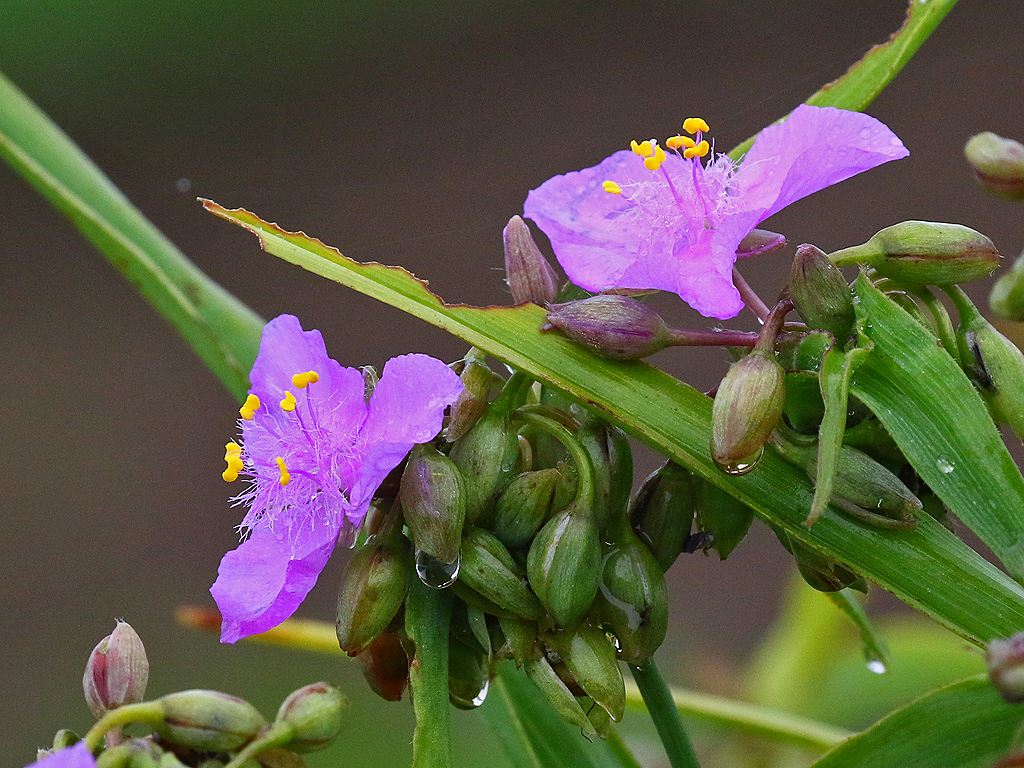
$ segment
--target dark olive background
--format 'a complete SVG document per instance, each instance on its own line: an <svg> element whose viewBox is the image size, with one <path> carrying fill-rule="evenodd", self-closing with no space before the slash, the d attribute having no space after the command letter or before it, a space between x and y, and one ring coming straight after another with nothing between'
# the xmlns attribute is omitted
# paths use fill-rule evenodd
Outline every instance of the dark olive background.
<svg viewBox="0 0 1024 768"><path fill-rule="evenodd" d="M289 311L323 331L332 354L347 364L377 363L412 349L457 359L465 345L393 310L275 260L237 229L206 215L193 200L199 194L316 235L358 259L400 264L427 278L444 297L475 303L505 303L499 231L530 189L556 173L593 164L634 137L669 135L686 114L706 115L723 149L787 111L898 26L905 10L899 0L747 2L370 3L241 3L6 0L0 14L0 68L26 90L196 263L268 318ZM348 764L400 764L408 751L411 718L407 704L387 706L365 695L353 663L250 646L225 647L176 627L172 611L179 602L204 603L221 553L236 541L219 459L238 407L175 335L65 221L5 167L0 170L0 412L0 505L4 583L0 596L0 718L6 763L20 765L60 726L87 727L88 715L78 696L81 667L93 644L124 616L144 635L153 664L153 693L191 686L221 687L271 706L293 687L324 676L339 679L358 701L346 744L331 753ZM911 217L962 222L989 234L1008 256L1024 244L1019 208L986 197L973 183L960 153L965 137L982 129L1024 136L1020 39L1024 7L1018 0L973 0L956 9L909 67L869 110L902 136L912 156L814 196L773 218L770 227L828 250L861 241L883 226ZM684 558L671 573L673 621L662 663L672 679L713 686L737 667L768 625L789 569L784 553L761 525L727 563L698 556ZM711 386L724 370L724 354L663 352L657 362L700 388ZM343 553L330 565L300 615L331 620ZM457 739L464 764L479 764L475 749L497 749L477 716L457 717ZM770 297L783 286L786 253L743 265L748 279ZM658 304L677 324L700 320L679 302L665 299Z"/></svg>

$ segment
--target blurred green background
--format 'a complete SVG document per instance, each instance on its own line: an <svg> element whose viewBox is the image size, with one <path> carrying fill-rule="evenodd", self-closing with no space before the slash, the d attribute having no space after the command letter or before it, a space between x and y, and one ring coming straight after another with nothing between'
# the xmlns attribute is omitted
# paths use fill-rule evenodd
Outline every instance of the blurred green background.
<svg viewBox="0 0 1024 768"><path fill-rule="evenodd" d="M706 115L724 149L788 110L900 25L904 9L900 0L745 2L564 2L246 3L5 0L0 11L0 68L51 114L144 212L209 273L267 317L287 310L323 331L333 355L347 364L375 364L412 349L454 360L464 347L442 333L262 254L247 236L203 213L193 200L199 194L316 235L356 258L406 265L449 299L480 303L509 301L501 273L500 229L531 188L555 173L590 165L634 137L669 134L688 113ZM68 224L6 168L0 168L0 286L0 386L3 390L0 492L6 582L0 598L0 738L12 764L24 764L58 727L87 728L89 715L80 697L80 671L91 647L123 616L142 634L151 655L153 694L193 686L220 688L250 698L269 713L290 689L319 678L337 680L354 699L353 722L342 742L311 765L401 765L410 753L411 708L377 701L367 692L354 662L246 645L227 647L174 625L175 605L206 602L220 555L234 544L237 519L219 475L223 441L232 431L236 405L189 352ZM758 524L727 564L700 555L684 558L670 573L674 615L661 666L674 683L749 697L855 728L930 684L981 668L978 655L882 598L874 602L894 651L893 671L881 677L866 672L853 629L834 621L834 608L804 590L781 633L815 632L803 651L782 643L745 683L744 669L776 616L790 571L785 552ZM829 250L861 241L883 226L908 218L958 221L984 231L1011 257L1024 243L1018 209L986 197L972 182L959 150L968 134L987 129L1022 138L1019 50L1024 7L1018 0L973 0L956 9L903 74L869 110L901 135L913 155L794 205L769 223L772 228ZM454 721L460 765L507 764L479 716L459 713ZM789 756L701 729L700 749L732 765L783 763ZM713 386L724 367L723 353L662 353L657 362L700 388ZM328 567L301 615L331 620L342 556ZM783 285L785 254L746 265L748 279L769 297ZM624 731L649 766L664 760L643 717L629 715ZM698 321L679 301L659 304L679 324ZM641 452L641 472L656 460Z"/></svg>

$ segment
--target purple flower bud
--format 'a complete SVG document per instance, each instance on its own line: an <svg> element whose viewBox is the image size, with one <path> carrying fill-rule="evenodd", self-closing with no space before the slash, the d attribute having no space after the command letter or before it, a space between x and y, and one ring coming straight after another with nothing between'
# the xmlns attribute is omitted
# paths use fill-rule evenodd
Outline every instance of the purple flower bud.
<svg viewBox="0 0 1024 768"><path fill-rule="evenodd" d="M302 687L290 694L281 705L277 717L277 723L285 723L292 728L292 736L287 745L288 749L300 752L314 751L326 747L336 738L345 722L345 715L350 705L348 700L338 688L325 682L319 682Z"/></svg>
<svg viewBox="0 0 1024 768"><path fill-rule="evenodd" d="M86 703L95 717L99 718L106 712L124 705L142 701L149 678L149 663L141 638L127 622L118 621L113 632L102 640L93 650L88 660L83 678L83 686Z"/></svg>
<svg viewBox="0 0 1024 768"><path fill-rule="evenodd" d="M547 315L548 323L571 339L606 357L625 360L638 359L648 356L670 345L672 341L671 331L658 314L641 301L623 295L599 295L579 301L552 306Z"/></svg>
<svg viewBox="0 0 1024 768"><path fill-rule="evenodd" d="M741 241L736 251L736 257L745 258L763 255L785 246L787 241L784 235L767 230L759 229L754 229Z"/></svg>
<svg viewBox="0 0 1024 768"><path fill-rule="evenodd" d="M1015 703L1024 701L1024 633L1019 633L1008 639L994 639L987 645L986 654L989 677L992 683L1007 702Z"/></svg>
<svg viewBox="0 0 1024 768"><path fill-rule="evenodd" d="M731 474L741 474L753 467L772 431L780 421L785 395L785 372L771 351L755 350L731 366L721 383L713 404L711 450L714 461L725 471Z"/></svg>
<svg viewBox="0 0 1024 768"><path fill-rule="evenodd" d="M506 276L513 299L517 304L530 302L545 305L555 300L559 290L559 280L553 268L543 255L534 240L528 226L520 216L516 215L511 218L503 231Z"/></svg>
<svg viewBox="0 0 1024 768"><path fill-rule="evenodd" d="M965 156L973 168L979 182L986 190L995 196L1010 200L1024 200L1024 145L1016 141L1001 137L991 132L983 132L970 138L964 148Z"/></svg>
<svg viewBox="0 0 1024 768"><path fill-rule="evenodd" d="M824 252L810 244L799 245L791 268L789 290L796 309L811 328L828 330L838 339L844 339L850 334L854 321L854 308L849 287L845 278Z"/></svg>
<svg viewBox="0 0 1024 768"><path fill-rule="evenodd" d="M460 380L464 388L451 408L449 420L444 432L445 441L452 443L458 440L468 432L484 413L491 398L500 388L501 380L486 364L481 355L481 359L467 359L460 376Z"/></svg>
<svg viewBox="0 0 1024 768"><path fill-rule="evenodd" d="M423 552L443 563L456 563L459 557L462 533L466 518L466 497L465 482L459 469L453 461L430 445L421 445L414 448L409 458L401 481L400 498L405 521L410 530L417 552Z"/></svg>

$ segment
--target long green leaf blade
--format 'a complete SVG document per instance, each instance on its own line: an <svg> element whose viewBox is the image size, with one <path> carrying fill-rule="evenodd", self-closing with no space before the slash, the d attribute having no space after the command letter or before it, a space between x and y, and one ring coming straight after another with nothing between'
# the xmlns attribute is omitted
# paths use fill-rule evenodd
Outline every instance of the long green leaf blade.
<svg viewBox="0 0 1024 768"><path fill-rule="evenodd" d="M822 757L812 768L908 768L944 768L951 765L960 768L988 768L1005 755L1022 721L1021 706L1005 703L984 676L977 676L937 690L892 713L874 725Z"/></svg>
<svg viewBox="0 0 1024 768"><path fill-rule="evenodd" d="M709 454L711 401L691 387L644 363L605 360L557 335L541 333L545 311L536 305L483 308L445 304L406 270L374 264L360 264L302 233L290 233L243 210L228 210L208 200L208 210L254 233L271 254L395 307L447 331L540 380L546 381L602 411L607 417L673 460L712 482L753 508L761 517L823 553L847 563L894 594L975 643L1011 634L1024 624L1024 590L936 522L925 518L914 531L884 533L858 524L837 513L828 512L809 530L802 524L811 503L812 489L802 473L770 451L756 470L742 477L727 477L714 466Z"/></svg>
<svg viewBox="0 0 1024 768"><path fill-rule="evenodd" d="M853 373L852 392L874 412L921 477L958 518L980 537L1019 582L1024 576L1024 478L1006 448L979 394L956 362L936 343L933 335L861 275L856 284L861 332L873 342L873 350Z"/></svg>
<svg viewBox="0 0 1024 768"><path fill-rule="evenodd" d="M0 74L0 156L66 216L184 338L203 361L236 397L243 397L248 386L248 371L255 357L263 320L203 273L138 211L81 150L33 103L7 79Z"/></svg>

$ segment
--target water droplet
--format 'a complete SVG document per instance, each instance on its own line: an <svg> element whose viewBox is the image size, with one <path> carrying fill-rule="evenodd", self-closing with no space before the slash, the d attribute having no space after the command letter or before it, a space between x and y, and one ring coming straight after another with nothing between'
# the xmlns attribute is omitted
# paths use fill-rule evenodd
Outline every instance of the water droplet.
<svg viewBox="0 0 1024 768"><path fill-rule="evenodd" d="M716 465L724 472L729 475L738 476L746 474L754 469L763 455L764 450L763 447L755 455L733 462L719 462L715 460Z"/></svg>
<svg viewBox="0 0 1024 768"><path fill-rule="evenodd" d="M944 474L949 474L953 472L955 468L955 464L946 457L945 456L941 456L936 459L936 465L940 472Z"/></svg>
<svg viewBox="0 0 1024 768"><path fill-rule="evenodd" d="M422 551L417 551L415 556L416 572L422 583L433 589L443 589L449 587L457 580L461 563L461 556L457 556L454 562L444 562Z"/></svg>
<svg viewBox="0 0 1024 768"><path fill-rule="evenodd" d="M884 662L879 659L872 659L867 662L867 669L871 672L878 675L887 674L887 668Z"/></svg>
<svg viewBox="0 0 1024 768"><path fill-rule="evenodd" d="M456 695L449 691L449 700L452 705L463 710L472 710L482 705L486 699L489 691L489 680L485 677L482 687L478 693L471 699Z"/></svg>

